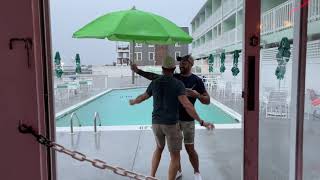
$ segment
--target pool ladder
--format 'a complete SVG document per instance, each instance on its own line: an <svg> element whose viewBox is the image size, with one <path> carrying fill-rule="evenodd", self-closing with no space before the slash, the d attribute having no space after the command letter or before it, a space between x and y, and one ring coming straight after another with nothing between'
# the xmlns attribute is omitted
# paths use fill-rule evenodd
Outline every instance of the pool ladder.
<svg viewBox="0 0 320 180"><path fill-rule="evenodd" d="M73 123L74 117L75 117L80 127L81 127L81 123L79 118L76 113L77 112L73 112L71 115L70 122L70 124L71 134L75 133L74 132L73 127L74 121ZM98 112L95 112L94 117L94 130L95 134L97 131L97 120L99 120L99 126L101 126L101 120Z"/></svg>
<svg viewBox="0 0 320 180"><path fill-rule="evenodd" d="M76 113L74 111L71 115L70 121L70 125L71 133L72 135L74 133L73 128L73 122L75 116L77 120L80 127L81 127L81 124L79 119Z"/></svg>
<svg viewBox="0 0 320 180"><path fill-rule="evenodd" d="M99 120L99 126L101 126L101 120L98 112L95 112L94 117L94 132L97 133L97 120Z"/></svg>

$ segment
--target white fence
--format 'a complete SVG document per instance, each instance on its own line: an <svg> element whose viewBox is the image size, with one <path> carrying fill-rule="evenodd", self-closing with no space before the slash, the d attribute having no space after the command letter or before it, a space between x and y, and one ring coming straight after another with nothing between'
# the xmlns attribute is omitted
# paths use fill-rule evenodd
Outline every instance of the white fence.
<svg viewBox="0 0 320 180"><path fill-rule="evenodd" d="M233 30L230 30L226 32L223 33L222 36L223 45L226 46L233 44L236 42L235 36L236 34L236 29L231 29Z"/></svg>
<svg viewBox="0 0 320 180"><path fill-rule="evenodd" d="M236 0L224 0L222 1L223 3L223 16L227 15L228 14L236 8Z"/></svg>
<svg viewBox="0 0 320 180"><path fill-rule="evenodd" d="M262 35L263 35L290 28L292 27L294 23L293 19L295 11L299 8L303 8L304 7L294 6L294 0L290 0L262 14L261 21L261 31ZM309 9L308 16L308 20L311 21L319 20L320 18L320 0L309 0L308 3Z"/></svg>
<svg viewBox="0 0 320 180"><path fill-rule="evenodd" d="M219 21L221 20L222 16L222 9L220 6L218 9L217 8L213 14L213 25L214 25Z"/></svg>

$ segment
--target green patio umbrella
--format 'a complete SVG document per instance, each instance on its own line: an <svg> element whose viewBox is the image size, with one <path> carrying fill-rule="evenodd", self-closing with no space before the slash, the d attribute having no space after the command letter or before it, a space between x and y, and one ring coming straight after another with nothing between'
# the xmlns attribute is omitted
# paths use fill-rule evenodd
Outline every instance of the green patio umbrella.
<svg viewBox="0 0 320 180"><path fill-rule="evenodd" d="M276 58L278 65L275 71L275 74L277 78L279 81L279 89L280 87L280 81L284 79L285 74L286 70L286 65L289 60L289 59L291 55L290 49L290 45L289 41L287 37L283 37L280 42L280 44L278 48L278 53L276 54Z"/></svg>
<svg viewBox="0 0 320 180"><path fill-rule="evenodd" d="M76 67L75 72L78 74L82 73L81 72L80 56L77 52L75 59L76 63Z"/></svg>
<svg viewBox="0 0 320 180"><path fill-rule="evenodd" d="M232 74L233 76L237 76L238 75L240 71L238 67L238 63L239 53L240 51L239 50L235 50L234 52L234 56L233 65L232 70L231 68Z"/></svg>
<svg viewBox="0 0 320 180"><path fill-rule="evenodd" d="M213 70L214 58L212 54L210 54L208 60L209 68L209 72L213 72L214 68Z"/></svg>
<svg viewBox="0 0 320 180"><path fill-rule="evenodd" d="M61 59L59 51L57 51L55 55L54 61L55 63L55 71L57 78L61 78L63 73L64 73L61 66Z"/></svg>
<svg viewBox="0 0 320 180"><path fill-rule="evenodd" d="M74 38L88 38L107 39L113 41L122 41L136 43L159 44L172 44L179 43L184 44L192 42L192 38L185 32L179 27L172 22L167 19L155 14L138 10L134 7L129 10L118 11L109 13L98 18L94 20L77 31L73 35ZM132 55L133 53L132 64L134 61L134 47ZM134 84L134 74L133 72L132 81Z"/></svg>
<svg viewBox="0 0 320 180"><path fill-rule="evenodd" d="M226 70L225 65L225 53L223 53L225 52L221 53L220 57L221 61L221 65L220 70L221 73L225 72L225 68Z"/></svg>

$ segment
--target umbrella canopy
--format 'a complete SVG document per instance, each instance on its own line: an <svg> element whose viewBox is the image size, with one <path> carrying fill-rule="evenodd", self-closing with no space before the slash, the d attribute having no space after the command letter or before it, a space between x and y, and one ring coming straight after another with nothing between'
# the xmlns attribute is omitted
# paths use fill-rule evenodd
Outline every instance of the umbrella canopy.
<svg viewBox="0 0 320 180"><path fill-rule="evenodd" d="M57 51L55 55L54 61L55 63L55 71L57 78L61 78L63 73L64 73L61 66L61 60L60 53Z"/></svg>
<svg viewBox="0 0 320 180"><path fill-rule="evenodd" d="M136 10L134 6L132 9L128 10L109 13L98 18L83 27L79 30L74 33L73 36L75 38L88 38L107 39L113 41L122 41L136 43L159 44L172 44L179 43L183 44L192 42L192 38L185 32L179 27L170 21L160 16L147 12ZM133 47L132 57L132 63L134 63L134 49ZM132 72L132 82L134 85L134 72Z"/></svg>
<svg viewBox="0 0 320 180"><path fill-rule="evenodd" d="M232 74L233 76L237 76L238 75L240 71L238 67L238 63L239 53L240 51L239 50L235 50L234 52L234 56L233 65L232 70L231 68Z"/></svg>
<svg viewBox="0 0 320 180"><path fill-rule="evenodd" d="M79 74L80 72L81 74L81 67L80 60L80 56L77 52L75 59L76 63L76 67L75 72Z"/></svg>
<svg viewBox="0 0 320 180"><path fill-rule="evenodd" d="M225 72L225 68L226 70L225 65L225 53L223 53L225 52L221 53L220 57L221 61L221 65L220 70L221 73Z"/></svg>
<svg viewBox="0 0 320 180"><path fill-rule="evenodd" d="M214 58L212 54L210 54L208 60L209 68L209 72L213 72L214 71L213 66L214 62Z"/></svg>
<svg viewBox="0 0 320 180"><path fill-rule="evenodd" d="M291 54L290 49L290 45L289 41L287 37L284 37L280 42L280 46L278 48L278 52L276 56L277 61L278 65L275 72L276 77L280 80L284 79L284 77L286 70L286 65L289 60Z"/></svg>
<svg viewBox="0 0 320 180"><path fill-rule="evenodd" d="M74 33L73 36L75 38L91 38L104 39L106 38L112 41L119 41L143 43L154 44L165 44L186 43L192 43L192 38L185 32L179 27L167 19L152 13L141 11L133 8L129 10L120 11L109 13L98 18L86 25L82 28Z"/></svg>

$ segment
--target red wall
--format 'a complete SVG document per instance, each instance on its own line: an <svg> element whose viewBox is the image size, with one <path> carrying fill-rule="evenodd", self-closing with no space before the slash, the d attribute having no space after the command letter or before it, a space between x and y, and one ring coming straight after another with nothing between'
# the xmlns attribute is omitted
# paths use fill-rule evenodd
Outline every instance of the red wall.
<svg viewBox="0 0 320 180"><path fill-rule="evenodd" d="M42 47L40 39L39 6L38 1L34 0L2 0L0 8L0 75L0 147L0 180L18 180L22 179L31 180L36 180L47 179L47 168L46 153L45 149L41 146L29 135L20 134L17 129L19 120L31 125L38 131L45 133L44 118L43 84L42 55ZM10 50L8 45L10 38L24 38L28 37L33 39L33 47L31 51L31 69L27 65L27 54L23 42L18 42L14 43L14 49Z"/></svg>

